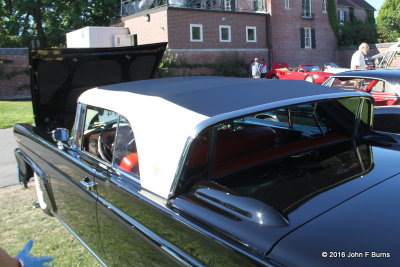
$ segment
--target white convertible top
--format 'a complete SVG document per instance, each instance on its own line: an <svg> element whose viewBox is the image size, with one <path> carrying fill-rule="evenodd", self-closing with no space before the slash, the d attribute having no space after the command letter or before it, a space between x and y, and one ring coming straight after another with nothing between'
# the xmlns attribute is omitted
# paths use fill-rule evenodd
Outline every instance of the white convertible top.
<svg viewBox="0 0 400 267"><path fill-rule="evenodd" d="M123 83L99 87L88 90L79 97L78 102L111 110L117 112L126 117L132 126L135 136L140 165L140 178L142 187L164 198L168 197L178 170L178 166L188 138L195 136L198 131L209 125L222 120L268 108L290 104L334 97L367 95L359 92L345 92L339 89L322 86L300 81L283 81L243 78L205 77L182 77L176 78L157 79Z"/></svg>

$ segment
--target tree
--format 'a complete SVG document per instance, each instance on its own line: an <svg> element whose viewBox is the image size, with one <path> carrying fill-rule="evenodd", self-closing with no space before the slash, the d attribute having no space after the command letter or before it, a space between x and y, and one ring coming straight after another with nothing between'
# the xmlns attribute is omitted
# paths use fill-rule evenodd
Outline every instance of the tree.
<svg viewBox="0 0 400 267"><path fill-rule="evenodd" d="M40 46L44 48L65 46L65 34L70 31L78 29L85 26L104 26L109 25L119 18L119 0L60 0L56 1L50 0L4 0L0 2L0 47L29 47L32 40L39 40Z"/></svg>
<svg viewBox="0 0 400 267"><path fill-rule="evenodd" d="M397 38L400 38L400 0L386 0L382 6L379 12L376 20L378 36L380 42L393 42L397 41Z"/></svg>

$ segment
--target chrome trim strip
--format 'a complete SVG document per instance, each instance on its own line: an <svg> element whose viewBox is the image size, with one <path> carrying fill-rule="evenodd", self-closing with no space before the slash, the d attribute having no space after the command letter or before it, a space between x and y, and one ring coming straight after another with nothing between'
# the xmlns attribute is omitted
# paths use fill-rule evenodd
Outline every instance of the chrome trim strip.
<svg viewBox="0 0 400 267"><path fill-rule="evenodd" d="M129 224L137 229L144 235L154 242L162 249L174 258L188 266L204 266L200 262L193 258L183 251L177 247L166 240L160 237L152 231L120 210L109 202L100 197L99 196L98 200L102 205L106 207L111 211L119 216L129 223ZM144 197L139 197L142 199Z"/></svg>
<svg viewBox="0 0 400 267"><path fill-rule="evenodd" d="M79 237L79 235L72 230L57 214L54 214L54 215L61 223L62 224L66 227L68 231L70 231L73 236L78 239L79 242L95 257L98 262L104 266L107 266L99 256Z"/></svg>
<svg viewBox="0 0 400 267"><path fill-rule="evenodd" d="M231 243L194 223L188 219L185 218L166 207L156 203L152 200L136 191L131 189L121 182L116 179L111 179L118 187L122 188L132 194L136 196L148 204L153 206L162 212L176 220L186 225L192 229L220 243L225 245L233 250L246 256L256 262L264 266L274 266L261 258L253 254L248 251L237 246ZM158 236L149 229L147 230L152 233L156 237L158 241L154 241L162 245L161 241L164 241L170 244L169 242ZM116 209L123 218L127 217L132 220L131 218L121 211ZM182 251L178 248L178 251L173 250L176 254L179 251L183 253L183 255L187 255L187 253ZM102 201L105 203L109 203L98 196L98 202ZM147 191L148 195L152 193ZM192 258L191 256L187 256L188 258ZM152 238L151 235L147 237ZM144 225L143 228L147 229ZM139 222L136 223L141 225Z"/></svg>

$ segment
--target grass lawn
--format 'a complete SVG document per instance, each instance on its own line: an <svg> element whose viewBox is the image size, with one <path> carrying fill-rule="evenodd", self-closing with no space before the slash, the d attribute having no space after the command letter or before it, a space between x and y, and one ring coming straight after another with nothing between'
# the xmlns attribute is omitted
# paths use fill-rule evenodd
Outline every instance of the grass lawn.
<svg viewBox="0 0 400 267"><path fill-rule="evenodd" d="M32 105L31 101L0 101L0 129L12 127L15 123L33 123L33 116Z"/></svg>
<svg viewBox="0 0 400 267"><path fill-rule="evenodd" d="M53 217L48 216L43 213L41 209L32 207L32 203L36 200L36 196L34 186L31 181L28 188L26 189L19 185L2 188L0 188L0 247L4 248L11 256L15 256L25 245L28 240L32 239L34 243L31 254L35 256L49 256L55 259L50 265L55 266L101 266L97 261L79 242L75 237L73 237L59 221Z"/></svg>

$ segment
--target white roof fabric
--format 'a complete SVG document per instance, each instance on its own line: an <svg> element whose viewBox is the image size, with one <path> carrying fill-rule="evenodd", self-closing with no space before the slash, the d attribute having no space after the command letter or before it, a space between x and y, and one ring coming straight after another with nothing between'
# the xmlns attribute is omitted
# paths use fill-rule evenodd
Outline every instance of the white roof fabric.
<svg viewBox="0 0 400 267"><path fill-rule="evenodd" d="M209 77L183 77L178 78L157 79L124 83L100 87L88 90L79 97L78 102L114 111L126 117L132 126L135 136L140 165L140 178L142 187L164 198L168 198L177 169L183 151L188 138L194 134L196 126L212 117L265 104L271 102L279 102L289 98L300 99L311 96L321 99L337 95L359 95L359 93L344 92L338 89L308 83L300 81L279 81L260 79Z"/></svg>

